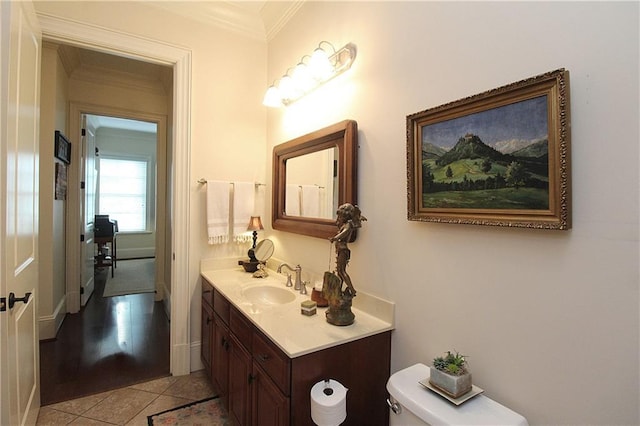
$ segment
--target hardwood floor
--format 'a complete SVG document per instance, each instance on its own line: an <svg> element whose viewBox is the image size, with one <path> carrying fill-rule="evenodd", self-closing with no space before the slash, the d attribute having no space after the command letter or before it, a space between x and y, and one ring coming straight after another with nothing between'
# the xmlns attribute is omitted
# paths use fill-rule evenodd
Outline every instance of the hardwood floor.
<svg viewBox="0 0 640 426"><path fill-rule="evenodd" d="M41 388L41 404L46 405L102 392L169 375L170 328L162 302L154 302L154 293L148 293L102 298L108 268L95 270L95 291L79 314L67 314L55 340L40 342Z"/></svg>

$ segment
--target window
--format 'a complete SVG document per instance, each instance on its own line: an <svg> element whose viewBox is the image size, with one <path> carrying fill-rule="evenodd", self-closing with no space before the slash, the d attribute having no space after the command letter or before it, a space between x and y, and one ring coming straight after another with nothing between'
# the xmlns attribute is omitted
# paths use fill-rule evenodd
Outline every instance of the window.
<svg viewBox="0 0 640 426"><path fill-rule="evenodd" d="M148 166L148 161L138 159L100 158L99 181L99 214L108 214L110 218L118 221L118 227L120 232L146 231L148 222L148 176L147 172Z"/></svg>

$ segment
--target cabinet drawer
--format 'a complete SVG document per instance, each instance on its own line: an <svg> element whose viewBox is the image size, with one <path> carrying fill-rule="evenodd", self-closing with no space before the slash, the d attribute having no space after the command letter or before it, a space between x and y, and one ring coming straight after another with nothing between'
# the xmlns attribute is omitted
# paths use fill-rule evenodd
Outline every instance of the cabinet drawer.
<svg viewBox="0 0 640 426"><path fill-rule="evenodd" d="M214 288L213 293L213 306L214 310L224 322L225 324L229 324L229 320L230 302L220 293Z"/></svg>
<svg viewBox="0 0 640 426"><path fill-rule="evenodd" d="M202 298L203 302L207 303L209 306L213 308L213 297L214 299L213 292L214 292L213 287L209 282L204 279L202 281Z"/></svg>
<svg viewBox="0 0 640 426"><path fill-rule="evenodd" d="M229 327L231 331L237 338L242 345L250 352L252 347L252 336L253 328L249 320L244 317L235 307L230 307Z"/></svg>
<svg viewBox="0 0 640 426"><path fill-rule="evenodd" d="M258 332L254 332L253 337L253 357L257 364L263 369L286 396L290 395L290 360L283 352L272 343L266 339Z"/></svg>

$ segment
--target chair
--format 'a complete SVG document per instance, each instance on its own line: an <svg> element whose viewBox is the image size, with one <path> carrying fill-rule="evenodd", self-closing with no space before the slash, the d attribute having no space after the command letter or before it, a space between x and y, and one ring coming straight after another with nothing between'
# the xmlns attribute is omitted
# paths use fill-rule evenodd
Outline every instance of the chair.
<svg viewBox="0 0 640 426"><path fill-rule="evenodd" d="M114 270L117 266L117 249L116 238L118 230L117 220L110 220L108 215L96 215L94 218L94 240L97 245L98 254L95 257L95 263L96 267L111 267L112 278L114 275ZM112 254L108 254L110 250Z"/></svg>

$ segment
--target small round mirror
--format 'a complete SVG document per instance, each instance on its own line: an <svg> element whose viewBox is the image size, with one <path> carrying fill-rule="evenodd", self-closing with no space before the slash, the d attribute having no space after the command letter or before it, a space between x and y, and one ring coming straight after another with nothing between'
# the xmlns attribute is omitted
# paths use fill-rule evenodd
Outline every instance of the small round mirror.
<svg viewBox="0 0 640 426"><path fill-rule="evenodd" d="M266 262L272 255L274 251L274 245L272 241L268 239L266 239L259 242L256 246L254 251L256 259L261 262Z"/></svg>

